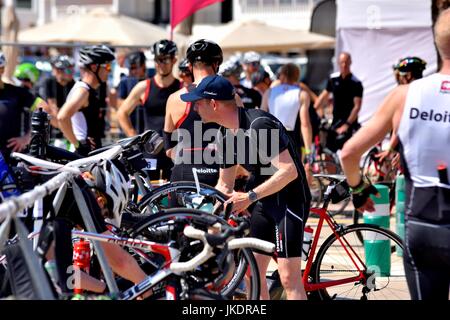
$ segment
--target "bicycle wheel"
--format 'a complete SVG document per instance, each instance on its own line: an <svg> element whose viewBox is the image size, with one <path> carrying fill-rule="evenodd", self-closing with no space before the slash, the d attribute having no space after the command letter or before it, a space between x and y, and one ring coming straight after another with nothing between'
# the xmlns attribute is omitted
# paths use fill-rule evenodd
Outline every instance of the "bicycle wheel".
<svg viewBox="0 0 450 320"><path fill-rule="evenodd" d="M188 207L212 213L214 207L225 202L227 198L223 193L208 185L200 183L201 194L199 196L195 182L181 181L179 182L174 182L154 189L149 193L143 197L137 205L140 211L145 214L160 212L169 208L178 207ZM190 199L189 203L185 200L189 198Z"/></svg>
<svg viewBox="0 0 450 320"><path fill-rule="evenodd" d="M178 230L176 234L170 234L166 233L156 239L154 238L155 234L155 230L170 228L176 221L188 222L197 228L206 231L208 226L215 224L213 223L226 224L228 223L220 217L209 214L199 210L191 209L178 208L174 209L168 209L163 212L157 213L151 215L134 226L128 232L131 237L143 237L151 241L166 242L173 240L182 243L182 236ZM236 265L234 273L230 280L221 287L220 294L226 298L233 299L239 294L236 292L239 288L240 296L244 296L251 300L258 300L260 292L260 284L259 273L256 262L251 250L247 249L244 249L234 252L235 261ZM247 271L250 281L243 288L241 285ZM193 272L191 279L199 279L198 275ZM183 255L180 259L187 257Z"/></svg>
<svg viewBox="0 0 450 320"><path fill-rule="evenodd" d="M326 239L318 252L313 265L311 283L320 284L325 287L317 291L322 300L333 299L359 299L363 300L370 299L395 300L410 299L408 288L403 265L403 259L397 250L392 250L390 245L394 244L400 249L404 249L402 241L397 235L390 231L374 225L365 224L342 227L337 230L338 238L334 233ZM358 238L358 231L363 235L364 243L363 245ZM333 281L341 281L341 283L333 283Z"/></svg>

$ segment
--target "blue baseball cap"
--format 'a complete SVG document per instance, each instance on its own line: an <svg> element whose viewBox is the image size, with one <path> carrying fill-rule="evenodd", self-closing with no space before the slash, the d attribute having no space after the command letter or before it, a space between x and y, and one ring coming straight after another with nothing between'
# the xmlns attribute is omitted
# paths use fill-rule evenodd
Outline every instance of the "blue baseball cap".
<svg viewBox="0 0 450 320"><path fill-rule="evenodd" d="M228 80L221 76L216 75L212 75L203 79L195 89L188 93L181 95L181 99L186 102L192 102L203 99L226 100L233 100L235 97L235 88Z"/></svg>

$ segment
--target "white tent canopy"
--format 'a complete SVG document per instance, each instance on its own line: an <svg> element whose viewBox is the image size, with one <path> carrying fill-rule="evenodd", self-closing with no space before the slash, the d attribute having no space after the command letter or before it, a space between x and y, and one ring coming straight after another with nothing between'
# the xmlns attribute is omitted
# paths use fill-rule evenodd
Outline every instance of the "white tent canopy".
<svg viewBox="0 0 450 320"><path fill-rule="evenodd" d="M229 23L223 26L218 26L207 30L208 34L207 38L218 42L218 43L225 52L240 51L247 51L251 50L256 51L288 51L298 49L306 50L307 49L314 49L333 48L335 44L334 38L310 32L283 28L266 24L266 23L254 20L248 20ZM198 39L204 36L204 32L201 36L194 33L193 39Z"/></svg>
<svg viewBox="0 0 450 320"><path fill-rule="evenodd" d="M112 45L124 45L148 47L155 42L162 39L167 39L170 35L169 31L155 25L123 15L118 15L101 9L97 9L85 14L77 14L37 27L21 31L19 34L19 41L28 43L59 42L82 43L104 43ZM187 37L174 33L174 41L178 44L185 43L189 40Z"/></svg>
<svg viewBox="0 0 450 320"><path fill-rule="evenodd" d="M396 85L393 73L392 66L401 58L408 56L417 56L427 61L427 67L425 75L436 72L437 56L433 41L431 11L431 0L397 0L393 1L387 0L337 0L337 33L336 56L343 51L349 52L352 56L352 73L362 81L364 89L362 108L359 114L359 123L367 122L379 106L384 98Z"/></svg>

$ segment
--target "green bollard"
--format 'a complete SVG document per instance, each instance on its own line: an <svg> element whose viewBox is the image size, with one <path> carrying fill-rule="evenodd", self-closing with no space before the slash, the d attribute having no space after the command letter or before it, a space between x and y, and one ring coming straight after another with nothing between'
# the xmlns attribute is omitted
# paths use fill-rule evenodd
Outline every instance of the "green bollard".
<svg viewBox="0 0 450 320"><path fill-rule="evenodd" d="M391 269L391 245L390 240L385 237L380 237L379 235L372 232L367 232L364 236L364 244L366 259L366 264L368 268L374 271L379 276L389 276ZM364 212L364 223L374 224L382 227L388 229L390 228L390 218L389 195L389 188L386 186L378 184L375 185L380 195L380 199L371 195L371 197L375 204L375 212Z"/></svg>
<svg viewBox="0 0 450 320"><path fill-rule="evenodd" d="M396 180L396 233L400 236L402 240L404 240L405 234L405 220L404 222L405 214L405 180L404 175L399 175ZM396 246L396 252L397 256L403 256L403 250L398 246Z"/></svg>

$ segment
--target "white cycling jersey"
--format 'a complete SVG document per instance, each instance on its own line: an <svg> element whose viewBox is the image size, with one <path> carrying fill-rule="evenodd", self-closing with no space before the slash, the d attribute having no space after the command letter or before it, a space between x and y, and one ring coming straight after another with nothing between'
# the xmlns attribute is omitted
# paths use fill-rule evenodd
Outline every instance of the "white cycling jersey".
<svg viewBox="0 0 450 320"><path fill-rule="evenodd" d="M411 179L415 187L427 187L440 186L437 167L442 164L450 167L450 75L437 73L415 81L410 84L405 103L404 109L398 131L398 135L403 147L403 153Z"/></svg>
<svg viewBox="0 0 450 320"><path fill-rule="evenodd" d="M269 112L272 114L282 122L287 131L294 131L296 122L299 115L300 101L300 87L296 85L281 84L271 89L269 97L268 106Z"/></svg>
<svg viewBox="0 0 450 320"><path fill-rule="evenodd" d="M77 111L71 118L72 127L74 134L79 141L87 139L87 135L88 131L86 119L84 115L81 111ZM80 87L85 89L89 92L89 86L85 83L81 81L77 81L69 93L67 100L70 99L71 95Z"/></svg>

